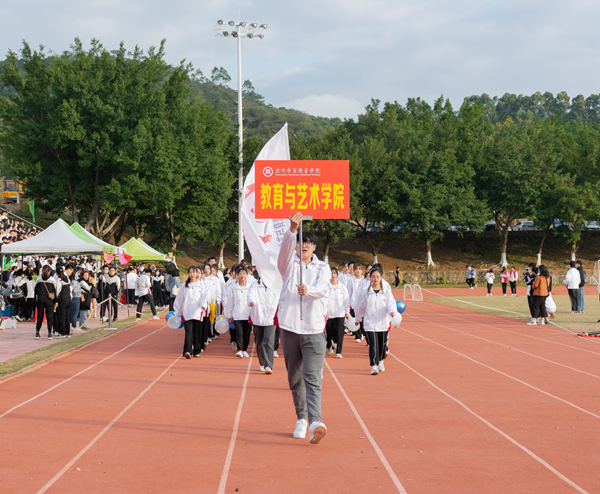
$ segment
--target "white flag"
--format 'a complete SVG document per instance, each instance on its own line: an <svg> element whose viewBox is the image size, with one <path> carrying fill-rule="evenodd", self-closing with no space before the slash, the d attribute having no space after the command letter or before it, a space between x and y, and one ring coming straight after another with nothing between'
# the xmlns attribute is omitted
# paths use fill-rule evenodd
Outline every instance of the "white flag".
<svg viewBox="0 0 600 494"><path fill-rule="evenodd" d="M255 219L255 168L254 163L245 180L242 197L242 225L245 239L252 257L252 262L257 268L263 283L276 293L280 293L283 284L281 276L277 267L277 261L284 233L290 226L290 219ZM257 156L256 160L289 160L290 156L287 123L268 141Z"/></svg>

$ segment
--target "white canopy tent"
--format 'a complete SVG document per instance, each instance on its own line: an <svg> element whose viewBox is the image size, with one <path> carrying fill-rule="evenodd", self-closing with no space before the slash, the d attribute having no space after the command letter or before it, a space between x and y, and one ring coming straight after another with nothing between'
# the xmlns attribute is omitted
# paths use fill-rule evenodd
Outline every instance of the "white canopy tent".
<svg viewBox="0 0 600 494"><path fill-rule="evenodd" d="M18 255L23 254L29 255L34 254L40 255L51 254L97 254L102 253L102 248L100 245L85 241L76 235L62 218L58 220L36 236L21 241L3 245L1 249L2 254Z"/></svg>

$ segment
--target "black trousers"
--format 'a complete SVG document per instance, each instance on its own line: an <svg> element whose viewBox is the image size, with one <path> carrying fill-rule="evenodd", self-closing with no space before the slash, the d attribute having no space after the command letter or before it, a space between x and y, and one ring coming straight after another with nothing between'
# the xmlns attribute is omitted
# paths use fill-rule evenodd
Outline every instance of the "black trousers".
<svg viewBox="0 0 600 494"><path fill-rule="evenodd" d="M274 351L277 351L279 347L280 341L280 328L276 326L275 334L274 347Z"/></svg>
<svg viewBox="0 0 600 494"><path fill-rule="evenodd" d="M153 316L156 316L156 309L155 307L153 298L151 293L138 297L138 302L136 312L136 318L140 318L144 302L146 301L149 303Z"/></svg>
<svg viewBox="0 0 600 494"><path fill-rule="evenodd" d="M169 300L169 311L173 311L173 306L175 299L175 297L170 297Z"/></svg>
<svg viewBox="0 0 600 494"><path fill-rule="evenodd" d="M343 340L344 334L344 317L338 317L336 318L332 318L327 320L326 326L327 340L327 347L328 349L332 348L332 344L336 342L337 348L337 353L340 354L342 353Z"/></svg>
<svg viewBox="0 0 600 494"><path fill-rule="evenodd" d="M506 295L507 291L507 283L501 283L502 287L503 296L504 295Z"/></svg>
<svg viewBox="0 0 600 494"><path fill-rule="evenodd" d="M156 306L162 307L164 305L162 297L163 293L161 288L152 288L152 293Z"/></svg>
<svg viewBox="0 0 600 494"><path fill-rule="evenodd" d="M531 316L532 318L534 317L533 302L533 297L532 295L528 295L527 298Z"/></svg>
<svg viewBox="0 0 600 494"><path fill-rule="evenodd" d="M576 289L568 289L568 293L571 303L571 311L578 311L578 304L579 300L578 299L579 291L576 287Z"/></svg>
<svg viewBox="0 0 600 494"><path fill-rule="evenodd" d="M113 295L112 300L102 303L100 311L100 317L103 318L106 312L106 317L109 317L109 304L112 304L111 310L111 314L114 322L118 317L118 306L116 298L116 295ZM108 300L108 294L106 294L104 300Z"/></svg>
<svg viewBox="0 0 600 494"><path fill-rule="evenodd" d="M533 315L534 318L543 318L541 317L547 318L548 316L545 303L547 296L537 296L535 295L532 297Z"/></svg>
<svg viewBox="0 0 600 494"><path fill-rule="evenodd" d="M234 324L236 328L236 340L238 351L247 351L249 344L252 327L248 320L235 320Z"/></svg>
<svg viewBox="0 0 600 494"><path fill-rule="evenodd" d="M205 344L208 343L208 338L212 338L212 325L210 321L210 317L209 316L205 316L202 320L203 341Z"/></svg>
<svg viewBox="0 0 600 494"><path fill-rule="evenodd" d="M72 306L71 297L69 296L67 301L59 300L57 310L56 309L57 320L56 329L59 334L65 336L70 334L70 327L72 310Z"/></svg>
<svg viewBox="0 0 600 494"><path fill-rule="evenodd" d="M492 289L493 285L492 283L487 283L487 291L488 289L487 293L490 294Z"/></svg>
<svg viewBox="0 0 600 494"><path fill-rule="evenodd" d="M474 285L474 279L472 278L467 278L466 280L468 287L473 287Z"/></svg>
<svg viewBox="0 0 600 494"><path fill-rule="evenodd" d="M203 347L202 336L202 326L200 320L191 319L184 321L184 325L185 337L184 341L183 354L188 353L195 355L199 355Z"/></svg>
<svg viewBox="0 0 600 494"><path fill-rule="evenodd" d="M126 298L128 306L129 305L134 305L135 303L135 289L127 289L126 294Z"/></svg>
<svg viewBox="0 0 600 494"><path fill-rule="evenodd" d="M37 308L36 333L39 333L43 323L44 315L44 309L46 312L46 318L48 331L48 335L52 335L53 321L54 311L53 307L54 303L51 299L47 301L38 301Z"/></svg>
<svg viewBox="0 0 600 494"><path fill-rule="evenodd" d="M369 352L370 364L371 366L378 365L384 358L386 346L386 332L375 332L367 331L365 332L369 346Z"/></svg>
<svg viewBox="0 0 600 494"><path fill-rule="evenodd" d="M511 289L511 293L515 295L517 294L517 285L516 281L511 281L510 284Z"/></svg>

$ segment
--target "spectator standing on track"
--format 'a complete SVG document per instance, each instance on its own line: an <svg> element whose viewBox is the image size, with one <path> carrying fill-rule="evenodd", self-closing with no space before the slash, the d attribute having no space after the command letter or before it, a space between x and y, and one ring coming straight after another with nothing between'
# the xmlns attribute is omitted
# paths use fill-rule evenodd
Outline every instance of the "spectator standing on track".
<svg viewBox="0 0 600 494"><path fill-rule="evenodd" d="M549 275L548 268L544 265L539 265L539 274L535 278L532 285L533 301L532 303L533 307L533 317L531 321L526 324L530 325L544 325L548 317L545 302L550 292L551 280Z"/></svg>
<svg viewBox="0 0 600 494"><path fill-rule="evenodd" d="M197 359L203 351L202 322L203 315L208 306L209 300L207 287L199 280L199 269L193 265L188 268L188 277L186 281L178 292L173 304L173 308L175 315L183 317L184 321L185 336L184 341L183 356L187 359L191 358L192 353Z"/></svg>
<svg viewBox="0 0 600 494"><path fill-rule="evenodd" d="M400 282L400 271L398 266L397 266L394 274L395 282L395 288L397 288L399 286Z"/></svg>
<svg viewBox="0 0 600 494"><path fill-rule="evenodd" d="M36 339L40 339L40 330L43 322L45 310L48 333L48 339L52 339L54 308L56 297L56 283L52 275L52 268L49 266L44 266L41 274L35 286L35 291L37 303Z"/></svg>
<svg viewBox="0 0 600 494"><path fill-rule="evenodd" d="M477 287L476 279L477 273L477 271L475 267L473 266L471 266L471 286L473 289Z"/></svg>
<svg viewBox="0 0 600 494"><path fill-rule="evenodd" d="M290 228L284 235L277 263L283 282L277 316L279 324L289 386L291 390L297 418L296 426L293 434L293 438L305 438L308 423L310 444L318 444L328 431L321 416L322 372L326 346L324 334L326 314L330 287L331 273L330 267L315 256L317 237L313 232L303 232L302 249L297 231L303 217L301 213L297 213L290 219ZM302 269L302 284L299 282Z"/></svg>
<svg viewBox="0 0 600 494"><path fill-rule="evenodd" d="M133 266L129 266L127 270L127 274L125 278L126 291L127 297L127 305L132 307L135 303L135 297L136 285L138 278L138 276L134 270Z"/></svg>
<svg viewBox="0 0 600 494"><path fill-rule="evenodd" d="M509 275L507 269L503 267L500 274L503 296L507 296L507 288Z"/></svg>
<svg viewBox="0 0 600 494"><path fill-rule="evenodd" d="M152 271L149 267L144 269L143 273L137 280L135 287L135 294L138 298L138 302L136 312L136 321L141 321L141 315L143 308L144 302L148 302L153 315L153 319L158 320L159 318L157 315L151 291L152 284L151 277Z"/></svg>
<svg viewBox="0 0 600 494"><path fill-rule="evenodd" d="M509 284L510 282L511 292L511 296L517 296L517 289L518 273L515 268L516 267L512 266L508 276Z"/></svg>
<svg viewBox="0 0 600 494"><path fill-rule="evenodd" d="M90 274L88 270L83 270L81 276L79 283L82 291L80 298L79 315L79 326L81 330L86 330L90 329L87 326L88 313L91 307L91 300L92 296L91 294L92 286L90 282Z"/></svg>
<svg viewBox="0 0 600 494"><path fill-rule="evenodd" d="M578 304L579 286L581 281L581 277L579 272L576 267L576 262L571 260L570 264L570 268L567 273L564 282L563 282L567 288L569 296L571 303L571 310L569 314L578 314Z"/></svg>
<svg viewBox="0 0 600 494"><path fill-rule="evenodd" d="M585 313L585 303L584 294L586 278L586 273L583 269L582 263L579 259L576 263L577 270L579 271L581 280L580 281L578 293L578 313Z"/></svg>
<svg viewBox="0 0 600 494"><path fill-rule="evenodd" d="M396 302L389 287L385 287L383 283L383 270L378 266L371 269L370 286L360 294L355 311L356 315L356 321L362 321L369 344L369 354L372 376L385 371L384 360L386 356L386 334L391 328L391 320L394 316L396 311Z"/></svg>
<svg viewBox="0 0 600 494"><path fill-rule="evenodd" d="M486 274L487 290L487 296L492 296L492 289L495 277L493 270L494 269L490 269Z"/></svg>
<svg viewBox="0 0 600 494"><path fill-rule="evenodd" d="M252 283L248 291L247 302L250 309L249 317L252 322L259 363L259 371L263 371L267 374L272 374L274 366L274 358L276 327L274 323L274 317L276 312L279 299L278 295L270 289L259 279L257 282Z"/></svg>
<svg viewBox="0 0 600 494"><path fill-rule="evenodd" d="M332 277L330 283L326 328L327 336L327 355L332 355L334 348L336 351L336 358L343 358L342 353L344 333L344 320L348 317L350 309L350 301L348 292L345 286L338 281L338 269L334 267L330 269Z"/></svg>
<svg viewBox="0 0 600 494"><path fill-rule="evenodd" d="M363 271L363 267L361 263L354 263L354 275L347 286L350 298L351 314L354 318L353 306L354 307L357 297L360 291L361 284L364 280ZM355 342L359 342L363 340L364 336L364 331L362 323L360 327L354 334L355 338Z"/></svg>
<svg viewBox="0 0 600 494"><path fill-rule="evenodd" d="M535 263L530 263L529 267L525 268L524 275L524 281L527 286L527 290L526 295L528 300L529 310L530 308L531 321L533 321L533 306L532 302L533 302L531 286L534 280L537 275L538 270Z"/></svg>
<svg viewBox="0 0 600 494"><path fill-rule="evenodd" d="M249 321L250 308L248 304L248 294L252 278L248 276L247 268L241 265L236 269L237 279L237 284L232 284L228 294L225 306L224 315L231 321L233 321L236 329L236 343L237 349L236 356L240 358L249 358L247 350L249 345L252 327Z"/></svg>
<svg viewBox="0 0 600 494"><path fill-rule="evenodd" d="M468 265L466 267L466 283L468 287L468 289L470 289L472 288L471 279L471 267L472 266Z"/></svg>

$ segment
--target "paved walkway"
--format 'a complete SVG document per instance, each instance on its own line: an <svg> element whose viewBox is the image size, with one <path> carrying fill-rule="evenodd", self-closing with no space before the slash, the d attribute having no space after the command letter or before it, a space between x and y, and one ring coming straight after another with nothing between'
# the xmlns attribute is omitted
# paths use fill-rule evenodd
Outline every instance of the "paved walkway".
<svg viewBox="0 0 600 494"><path fill-rule="evenodd" d="M47 328L45 323L41 331L42 338L38 340L35 337L35 322L17 322L17 327L14 329L7 329L0 331L0 363L7 360L31 351L48 346L58 341L55 337L50 341L47 337ZM100 319L99 308L96 312L96 317L90 317L87 322L89 329L97 329L103 327L107 327L108 323L101 324ZM119 319L123 319L135 315L135 306L128 309L119 307ZM144 311L149 307L145 306Z"/></svg>

